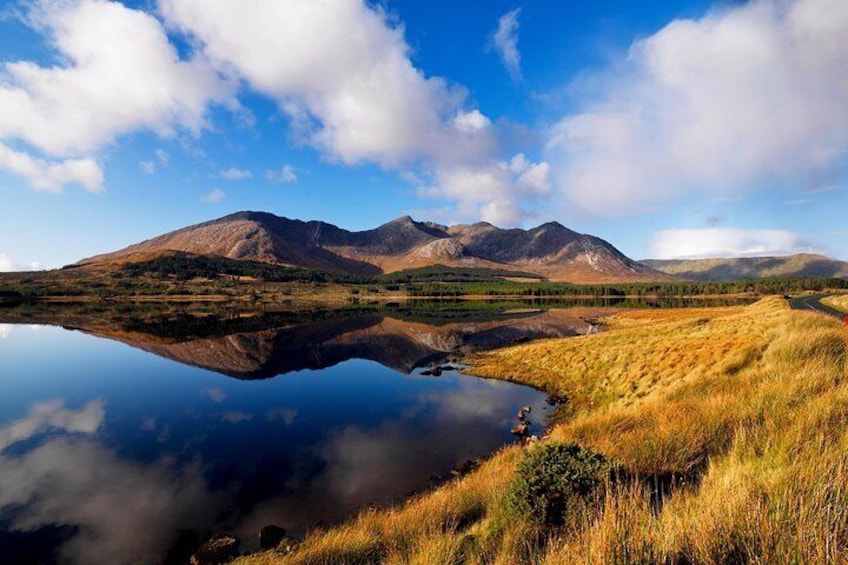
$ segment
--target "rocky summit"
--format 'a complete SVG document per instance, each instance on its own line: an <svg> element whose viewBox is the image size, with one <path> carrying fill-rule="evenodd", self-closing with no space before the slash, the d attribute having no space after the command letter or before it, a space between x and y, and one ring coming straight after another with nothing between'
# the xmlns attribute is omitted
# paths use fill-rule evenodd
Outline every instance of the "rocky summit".
<svg viewBox="0 0 848 565"><path fill-rule="evenodd" d="M248 260L341 273L373 275L435 265L450 267L499 269L530 273L555 281L590 283L669 280L671 276L631 260L603 239L573 231L553 221L531 229L503 229L484 222L467 225L447 226L431 222L419 222L406 215L373 229L355 233L325 222L289 219L264 212L239 212L224 217L167 233L117 251L82 260L82 265L106 262L128 262L174 251Z"/></svg>

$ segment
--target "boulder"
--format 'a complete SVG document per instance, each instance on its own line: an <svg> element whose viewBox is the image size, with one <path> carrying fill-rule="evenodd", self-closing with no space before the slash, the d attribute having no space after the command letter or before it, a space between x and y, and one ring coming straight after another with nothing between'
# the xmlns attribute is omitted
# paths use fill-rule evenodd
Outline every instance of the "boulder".
<svg viewBox="0 0 848 565"><path fill-rule="evenodd" d="M283 528L276 525L267 525L260 530L259 539L260 548L264 550L275 549L286 536L286 529Z"/></svg>
<svg viewBox="0 0 848 565"><path fill-rule="evenodd" d="M228 563L239 556L239 540L230 534L217 534L203 544L192 556L190 560L190 565L223 565Z"/></svg>

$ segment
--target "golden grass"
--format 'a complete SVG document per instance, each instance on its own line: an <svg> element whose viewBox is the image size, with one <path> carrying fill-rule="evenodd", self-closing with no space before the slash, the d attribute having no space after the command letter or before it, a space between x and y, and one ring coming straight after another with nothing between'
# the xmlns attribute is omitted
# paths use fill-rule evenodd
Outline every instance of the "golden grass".
<svg viewBox="0 0 848 565"><path fill-rule="evenodd" d="M485 354L476 359L474 373L531 384L573 399L569 418L552 429L551 440L576 441L621 463L630 478L610 485L603 500L575 516L561 530L541 531L509 513L503 497L522 450L517 446L500 451L474 473L392 510L365 513L341 526L312 533L294 554L284 557L269 553L242 559L244 563L419 563L423 564L606 563L848 563L848 382L846 378L846 330L836 321L817 314L790 311L784 301L771 297L748 307L620 313L609 320L608 332L584 337L540 342ZM660 504L649 493L651 482L638 478L676 473L680 482Z"/></svg>
<svg viewBox="0 0 848 565"><path fill-rule="evenodd" d="M821 299L821 302L834 308L842 312L848 313L848 294L844 294L840 295L832 296Z"/></svg>

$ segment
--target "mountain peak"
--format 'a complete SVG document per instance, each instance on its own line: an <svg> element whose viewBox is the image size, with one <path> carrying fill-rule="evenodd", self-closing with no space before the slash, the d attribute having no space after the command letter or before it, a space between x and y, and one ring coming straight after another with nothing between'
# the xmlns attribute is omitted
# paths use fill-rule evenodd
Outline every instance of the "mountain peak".
<svg viewBox="0 0 848 565"><path fill-rule="evenodd" d="M374 229L354 232L324 222L290 219L259 211L241 211L221 218L177 230L112 253L85 260L81 263L104 261L130 262L141 253L150 254L180 252L266 262L327 271L364 275L371 275L433 265L525 271L555 280L578 282L613 282L641 280L661 280L669 277L632 261L603 240L574 232L557 222L549 222L532 229L501 229L487 222L446 227L432 222L417 222L409 215L400 216Z"/></svg>

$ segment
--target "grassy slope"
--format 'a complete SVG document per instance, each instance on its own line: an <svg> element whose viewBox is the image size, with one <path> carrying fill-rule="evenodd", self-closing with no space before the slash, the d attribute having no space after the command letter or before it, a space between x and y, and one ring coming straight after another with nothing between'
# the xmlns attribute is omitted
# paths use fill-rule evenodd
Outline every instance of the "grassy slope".
<svg viewBox="0 0 848 565"><path fill-rule="evenodd" d="M609 563L844 562L848 551L848 384L845 379L846 332L836 321L813 313L790 311L783 300L772 298L747 307L621 313L610 319L607 333L563 340L551 340L489 353L478 358L474 373L525 382L572 397L572 415L552 430L552 440L574 440L616 459L636 474L683 472L687 483L666 499L661 511L651 507L645 481L614 484L596 510L575 516L562 530L539 534L507 511L503 496L522 448L510 447L495 455L475 473L395 509L367 512L343 525L311 534L294 554L284 558L270 553L242 559L244 563Z"/></svg>
<svg viewBox="0 0 848 565"><path fill-rule="evenodd" d="M848 295L839 295L825 298L821 300L822 303L832 307L842 312L848 313Z"/></svg>

